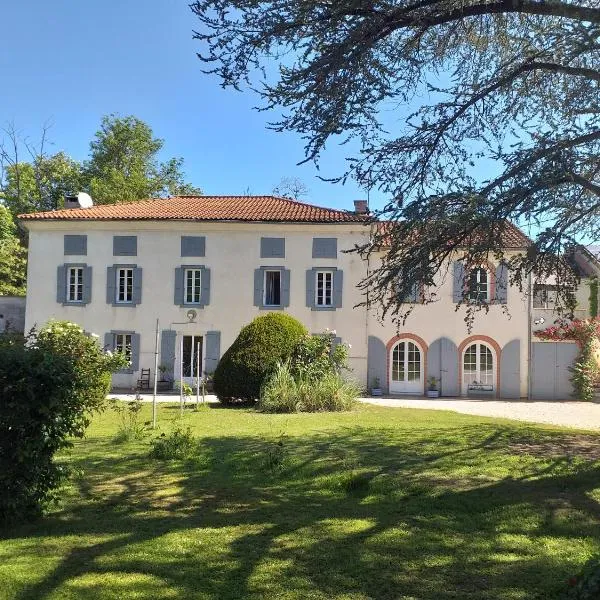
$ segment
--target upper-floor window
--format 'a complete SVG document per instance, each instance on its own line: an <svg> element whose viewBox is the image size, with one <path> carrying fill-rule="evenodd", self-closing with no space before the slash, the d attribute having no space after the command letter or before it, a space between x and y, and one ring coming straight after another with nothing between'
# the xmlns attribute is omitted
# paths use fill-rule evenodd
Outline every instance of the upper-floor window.
<svg viewBox="0 0 600 600"><path fill-rule="evenodd" d="M484 267L479 267L471 270L469 275L468 294L469 300L476 302L488 302L490 299L490 281L489 272Z"/></svg>
<svg viewBox="0 0 600 600"><path fill-rule="evenodd" d="M264 298L263 302L264 306L281 306L281 270L264 270Z"/></svg>
<svg viewBox="0 0 600 600"><path fill-rule="evenodd" d="M186 304L201 304L201 293L202 269L191 268L189 269L185 269L185 274L184 281L185 289L184 291Z"/></svg>
<svg viewBox="0 0 600 600"><path fill-rule="evenodd" d="M116 302L121 303L131 303L133 300L133 268L127 267L121 267L117 269L116 276Z"/></svg>
<svg viewBox="0 0 600 600"><path fill-rule="evenodd" d="M68 302L83 302L83 292L84 268L80 266L68 267L67 274L67 282L66 297Z"/></svg>
<svg viewBox="0 0 600 600"><path fill-rule="evenodd" d="M556 307L557 295L557 287L552 285L536 284L534 287L534 291L533 302L534 308L552 309Z"/></svg>
<svg viewBox="0 0 600 600"><path fill-rule="evenodd" d="M315 302L316 306L324 307L329 307L333 306L333 271L326 270L324 271L317 271L316 276Z"/></svg>
<svg viewBox="0 0 600 600"><path fill-rule="evenodd" d="M132 334L114 334L114 349L115 351L123 354L127 360L131 362L132 356Z"/></svg>

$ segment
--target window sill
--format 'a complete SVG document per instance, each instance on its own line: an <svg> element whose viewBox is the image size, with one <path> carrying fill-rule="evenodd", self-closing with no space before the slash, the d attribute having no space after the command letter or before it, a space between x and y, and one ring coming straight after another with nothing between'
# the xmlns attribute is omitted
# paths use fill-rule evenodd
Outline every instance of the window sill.
<svg viewBox="0 0 600 600"><path fill-rule="evenodd" d="M260 305L262 306L258 306L259 310L267 310L280 311L284 310L285 307L281 305Z"/></svg>
<svg viewBox="0 0 600 600"><path fill-rule="evenodd" d="M178 306L181 308L187 308L204 309L206 305L205 304L195 303L183 303Z"/></svg>
<svg viewBox="0 0 600 600"><path fill-rule="evenodd" d="M312 306L311 309L313 311L335 311L339 308L338 307L332 306Z"/></svg>
<svg viewBox="0 0 600 600"><path fill-rule="evenodd" d="M64 302L63 301L62 306L73 306L84 307L89 303L83 302L78 302L72 301L70 302Z"/></svg>

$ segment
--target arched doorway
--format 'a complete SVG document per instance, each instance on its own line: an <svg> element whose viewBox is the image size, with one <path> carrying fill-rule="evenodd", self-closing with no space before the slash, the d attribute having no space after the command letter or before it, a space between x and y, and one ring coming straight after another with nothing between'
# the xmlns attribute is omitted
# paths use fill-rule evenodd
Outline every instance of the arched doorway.
<svg viewBox="0 0 600 600"><path fill-rule="evenodd" d="M389 391L393 394L424 394L424 350L414 339L404 338L393 344L390 350L389 363Z"/></svg>
<svg viewBox="0 0 600 600"><path fill-rule="evenodd" d="M461 358L462 374L461 388L464 395L481 393L495 395L497 392L497 357L494 348L490 345L482 341L477 340L466 345L463 350Z"/></svg>

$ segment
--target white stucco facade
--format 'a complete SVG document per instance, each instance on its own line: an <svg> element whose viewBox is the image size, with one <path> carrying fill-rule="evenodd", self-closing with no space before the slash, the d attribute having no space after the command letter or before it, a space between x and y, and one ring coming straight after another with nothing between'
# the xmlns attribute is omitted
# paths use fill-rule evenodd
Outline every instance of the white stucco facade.
<svg viewBox="0 0 600 600"><path fill-rule="evenodd" d="M492 396L523 397L527 395L528 353L528 303L515 288L508 288L506 313L499 304L479 315L471 332L467 331L463 309L457 310L453 300L451 275L439 285L436 303L416 306L406 325L399 326L388 319L380 323L375 311L355 307L364 299L357 286L367 271L367 265L357 254L343 252L368 239L370 229L359 223L302 223L151 221L55 221L31 220L26 223L29 233L28 293L25 328L38 327L53 318L73 321L104 339L106 333L123 331L139 334L138 368L151 368L154 379L155 326L158 318L161 331L176 331L175 374L179 369L181 336L205 336L209 332L220 332L219 354L223 354L244 326L264 311L255 305L255 270L264 267L282 267L289 270L289 305L282 310L301 320L312 334L334 329L344 343L350 344L350 364L353 376L366 387L371 387L376 376L383 390L388 392L396 343L409 340L418 347L421 364L418 384L409 393L423 393L427 377L432 375L441 381L442 395L466 394L461 377L465 349L474 342L486 345L493 353L494 382ZM210 298L191 323L187 315L190 307L181 307L174 301L175 269L185 265L200 265L210 270ZM307 306L307 271L320 267L343 271L341 306L331 310L314 310ZM143 272L141 300L136 306L115 306L107 300L107 267L120 264L134 265ZM91 268L91 299L86 305L67 305L57 300L57 268L69 264L81 264ZM205 250L203 257L181 257L181 236L204 236ZM337 258L312 258L313 238L337 238ZM261 241L263 237L285 238L285 258L261 258ZM135 256L114 256L112 236L136 236L137 251ZM64 235L84 235L87 240L86 255L65 256ZM113 376L115 387L132 387L140 375L137 371Z"/></svg>

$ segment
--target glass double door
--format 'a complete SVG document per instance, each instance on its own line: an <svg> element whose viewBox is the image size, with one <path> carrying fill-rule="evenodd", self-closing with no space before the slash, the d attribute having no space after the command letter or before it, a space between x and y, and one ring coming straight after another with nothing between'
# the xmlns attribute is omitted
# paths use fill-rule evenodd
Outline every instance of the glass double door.
<svg viewBox="0 0 600 600"><path fill-rule="evenodd" d="M396 344L391 351L390 362L390 393L395 394L423 394L424 387L423 374L423 354L420 348L413 341L403 340Z"/></svg>
<svg viewBox="0 0 600 600"><path fill-rule="evenodd" d="M183 335L181 341L182 373L184 382L190 385L194 385L198 376L202 377L203 361L203 337L198 335Z"/></svg>

